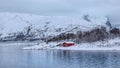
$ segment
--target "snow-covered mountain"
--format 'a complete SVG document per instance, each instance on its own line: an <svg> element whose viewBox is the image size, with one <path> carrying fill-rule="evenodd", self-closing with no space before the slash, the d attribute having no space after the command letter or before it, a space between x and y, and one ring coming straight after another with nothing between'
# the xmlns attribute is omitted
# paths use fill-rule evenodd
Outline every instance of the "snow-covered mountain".
<svg viewBox="0 0 120 68"><path fill-rule="evenodd" d="M101 17L85 15L80 17L74 17L70 16L72 17L64 16L43 16L28 14L11 13L0 13L0 32L1 38L9 36L15 35L22 32L27 35L27 34L31 33L35 33L34 34L36 38L52 36L58 35L62 33L69 32L74 32L74 33L78 31L88 31L95 28L98 28L102 26L107 27L109 30L109 27L111 27L108 22L108 19L105 17Z"/></svg>

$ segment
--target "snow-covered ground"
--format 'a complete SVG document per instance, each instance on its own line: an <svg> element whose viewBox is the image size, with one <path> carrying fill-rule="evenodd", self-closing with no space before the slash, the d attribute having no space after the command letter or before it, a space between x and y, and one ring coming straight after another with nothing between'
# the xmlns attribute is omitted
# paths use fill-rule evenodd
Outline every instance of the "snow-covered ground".
<svg viewBox="0 0 120 68"><path fill-rule="evenodd" d="M67 50L120 50L120 38L114 38L116 39L112 39L104 41L100 41L91 43L87 43L75 44L75 46L65 47L55 46L60 43L62 42L57 43L59 42L53 42L48 44L44 43L39 43L39 44L28 47L22 48L25 49L30 49L34 50L45 49L54 49Z"/></svg>
<svg viewBox="0 0 120 68"><path fill-rule="evenodd" d="M50 36L59 35L61 33L67 32L71 31L69 32L75 32L80 30L81 31L87 31L95 28L101 26L106 26L104 27L108 26L106 24L107 18L103 16L103 17L92 16L88 16L84 17L85 16L78 17L70 16L72 17L66 16L42 16L30 14L26 14L12 13L3 12L3 14L1 11L0 16L0 31L1 37L5 37L11 35L12 33L16 33L19 32L24 31L25 28L29 26L33 27L32 28L32 32L36 33L36 36L41 37L42 37L43 33L46 38L46 36Z"/></svg>
<svg viewBox="0 0 120 68"><path fill-rule="evenodd" d="M76 17L72 16L71 17L65 16L42 16L30 14L26 14L12 13L2 13L1 11L0 16L0 38L9 37L9 39L10 41L11 37L15 38L12 36L18 36L15 34L21 33L19 34L26 33L22 35L27 35L27 30L25 30L26 28L30 26L32 28L30 32L29 30L28 33L32 32L31 33L33 34L34 32L35 38L33 39L38 38L45 38L53 37L60 34L69 32L72 33L77 33L79 31L89 31L96 28L100 28L102 26L106 27L109 31L109 28L110 26L106 24L108 22L108 18L104 17L93 16L85 15L80 17ZM74 45L76 46L66 47L57 47L56 45L62 42L51 42L48 44L44 43L40 43L36 45L30 46L32 47L26 47L22 49L56 49L75 50L115 50L120 50L119 48L120 42L120 38L115 38L117 39L112 39L107 41L88 43L83 43ZM29 39L28 37L27 39Z"/></svg>

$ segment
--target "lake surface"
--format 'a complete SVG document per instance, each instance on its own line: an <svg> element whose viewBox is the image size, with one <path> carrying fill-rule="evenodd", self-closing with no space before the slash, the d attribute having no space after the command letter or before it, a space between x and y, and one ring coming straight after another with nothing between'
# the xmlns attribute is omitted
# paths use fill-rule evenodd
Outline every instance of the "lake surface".
<svg viewBox="0 0 120 68"><path fill-rule="evenodd" d="M22 50L23 46L24 47L28 45L8 45L2 44L4 45L0 45L0 68L120 68L120 52L114 51L79 51L63 50Z"/></svg>

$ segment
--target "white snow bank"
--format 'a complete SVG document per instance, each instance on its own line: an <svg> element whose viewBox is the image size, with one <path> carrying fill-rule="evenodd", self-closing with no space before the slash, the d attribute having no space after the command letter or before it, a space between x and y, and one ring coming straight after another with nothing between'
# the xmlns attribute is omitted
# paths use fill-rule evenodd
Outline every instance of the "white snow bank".
<svg viewBox="0 0 120 68"><path fill-rule="evenodd" d="M55 49L68 50L120 50L120 38L116 38L114 39L107 40L105 41L100 41L102 42L98 41L100 42L86 43L76 44L75 46L67 47L63 47L55 46L58 44L60 43L48 43L50 44L42 43L38 44L40 45L35 45L30 47L26 47L22 49Z"/></svg>
<svg viewBox="0 0 120 68"><path fill-rule="evenodd" d="M39 44L28 47L22 48L25 49L50 49L56 47L57 43L52 43L48 44L44 43L39 43Z"/></svg>

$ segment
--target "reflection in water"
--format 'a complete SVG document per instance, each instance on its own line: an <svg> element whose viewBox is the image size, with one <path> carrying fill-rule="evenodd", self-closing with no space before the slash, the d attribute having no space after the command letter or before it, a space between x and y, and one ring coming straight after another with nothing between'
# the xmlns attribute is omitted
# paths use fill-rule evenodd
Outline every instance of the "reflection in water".
<svg viewBox="0 0 120 68"><path fill-rule="evenodd" d="M62 62L63 62L63 66L66 62L67 63L65 67L70 68L120 68L119 64L120 62L120 53L118 52L103 52L105 51L99 52L89 52L85 51L87 52L83 51L57 51L56 55L53 56L56 56L56 59Z"/></svg>
<svg viewBox="0 0 120 68"><path fill-rule="evenodd" d="M120 60L120 52L115 51L111 52L113 51L100 51L102 52L98 51L78 51L62 50L20 50L22 49L20 48L24 46L15 46L16 45L12 46L8 46L0 47L0 68L120 68L120 64L119 66Z"/></svg>

